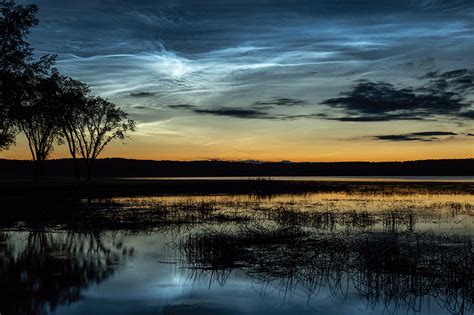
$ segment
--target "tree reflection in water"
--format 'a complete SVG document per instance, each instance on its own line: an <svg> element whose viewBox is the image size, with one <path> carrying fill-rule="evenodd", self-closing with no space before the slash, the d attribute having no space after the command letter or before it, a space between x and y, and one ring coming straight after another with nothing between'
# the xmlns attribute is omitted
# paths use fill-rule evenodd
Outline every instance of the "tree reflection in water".
<svg viewBox="0 0 474 315"><path fill-rule="evenodd" d="M437 235L430 233L406 233L380 232L358 233L331 233L313 234L296 227L266 228L261 226L241 230L237 233L227 231L209 231L191 234L180 244L186 266L190 268L190 277L194 280L216 281L221 285L225 284L232 271L242 272L256 283L262 284L266 288L272 287L282 289L285 300L296 292L303 292L309 299L328 289L332 296L343 297L354 291L373 308L382 305L388 311L394 313L398 310L407 309L414 312L420 312L423 304L432 299L451 314L466 314L473 309L474 299L474 252L471 237Z"/></svg>
<svg viewBox="0 0 474 315"><path fill-rule="evenodd" d="M81 291L93 284L98 284L111 276L123 262L126 256L133 255L133 249L128 249L120 242L105 243L100 233L74 233L70 232L56 233L42 231L25 233L26 239L23 248L15 248L10 240L12 234L6 233L0 233L0 314L40 314L55 310L59 305L72 303L81 299Z"/></svg>
<svg viewBox="0 0 474 315"><path fill-rule="evenodd" d="M163 261L177 263L179 275L183 263L193 281L202 281L206 288L214 283L234 289L232 281L243 276L246 284L260 284L264 294L269 289L283 296L284 302L297 296L299 306L316 303L314 297L332 296L365 303L377 314L381 307L389 313L424 313L435 301L445 312L465 314L473 310L474 294L473 282L474 254L471 238L474 213L471 199L448 202L443 199L407 200L399 196L389 199L359 196L330 196L310 201L286 199L280 201L267 199L218 197L155 199L151 197L92 201L83 212L60 219L33 212L33 219L0 220L7 227L37 229L42 227L61 228L78 232L0 232L0 314L47 313L60 305L73 303L81 298L81 291L110 277L132 252L109 236L119 233L148 234L153 243L139 239L133 243L149 251L150 255L137 257L135 261L146 262L141 272L155 274L157 279L126 278L125 292L127 296L134 281L141 287L164 282L168 293L174 290L181 292L183 287L168 278L168 271L149 263L148 259L159 255L155 244L173 249ZM203 296L212 303L222 298L211 293ZM91 229L104 232L98 234L88 233ZM168 239L165 234L170 237L168 245L160 242ZM450 196L454 201L459 196Z"/></svg>

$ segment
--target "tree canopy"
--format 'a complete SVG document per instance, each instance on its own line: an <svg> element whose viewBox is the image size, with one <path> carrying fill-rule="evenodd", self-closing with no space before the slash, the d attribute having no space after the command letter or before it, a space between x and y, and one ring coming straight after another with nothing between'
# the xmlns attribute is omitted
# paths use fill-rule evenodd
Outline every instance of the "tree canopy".
<svg viewBox="0 0 474 315"><path fill-rule="evenodd" d="M129 132L135 131L135 122L128 118L128 114L116 107L116 105L100 97L92 97L88 99L86 104L80 112L74 130L78 147L82 157L86 162L88 173L88 178L90 179L94 161L108 144L114 140L124 140Z"/></svg>
<svg viewBox="0 0 474 315"><path fill-rule="evenodd" d="M16 5L14 1L0 0L0 7L0 108L0 150L8 149L20 131L25 135L35 166L35 178L41 175L45 161L53 150L56 143L67 143L69 151L75 162L75 175L79 178L79 171L77 165L78 152L86 163L89 179L91 178L93 162L110 142L117 139L123 140L128 133L135 130L135 122L128 118L128 114L106 99L92 95L88 85L78 80L63 75L54 67L56 55L45 55L39 58L34 58L33 49L26 40L31 28L39 23L37 16L38 9L37 5Z"/></svg>
<svg viewBox="0 0 474 315"><path fill-rule="evenodd" d="M37 77L49 74L55 58L53 55L45 55L38 59L33 58L33 49L26 40L31 28L37 25L39 21L36 16L39 8L35 5L17 5L12 1L4 0L0 2L0 120L0 149L6 149L14 142L18 129L15 120L16 117L15 112L18 108L28 102L28 97L32 94L29 90L33 81L35 81Z"/></svg>

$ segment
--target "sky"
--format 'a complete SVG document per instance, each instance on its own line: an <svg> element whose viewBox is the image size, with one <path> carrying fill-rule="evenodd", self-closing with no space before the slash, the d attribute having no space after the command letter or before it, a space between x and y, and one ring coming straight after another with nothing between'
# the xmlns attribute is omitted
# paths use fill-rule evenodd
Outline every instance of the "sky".
<svg viewBox="0 0 474 315"><path fill-rule="evenodd" d="M224 0L80 0L38 0L40 25L32 31L29 39L37 54L53 53L58 55L57 66L63 73L88 83L94 92L113 101L137 121L138 131L124 144L118 142L108 147L102 155L143 159L193 160L197 159L323 161L380 161L474 157L474 0ZM28 158L28 150L21 136L16 146L0 155L7 158ZM57 146L52 158L67 157L66 147Z"/></svg>

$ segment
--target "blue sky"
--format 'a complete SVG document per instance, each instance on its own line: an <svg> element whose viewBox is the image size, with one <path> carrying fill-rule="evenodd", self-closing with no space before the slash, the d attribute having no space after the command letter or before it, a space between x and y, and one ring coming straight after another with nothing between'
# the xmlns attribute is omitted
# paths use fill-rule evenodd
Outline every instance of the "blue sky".
<svg viewBox="0 0 474 315"><path fill-rule="evenodd" d="M398 1L352 0L329 1L247 0L116 1L112 0L90 1L38 0L41 24L32 33L30 39L38 54L53 53L58 55L58 69L90 84L95 92L116 102L139 123L139 130L128 147L111 148L107 154L151 158L190 159L213 158L237 159L352 160L383 160L440 157L473 157L472 140L472 86L458 84L474 79L474 0L402 0ZM363 101L357 87L364 89ZM374 102L371 108L366 107L367 102ZM451 72L461 69L466 72Z"/></svg>

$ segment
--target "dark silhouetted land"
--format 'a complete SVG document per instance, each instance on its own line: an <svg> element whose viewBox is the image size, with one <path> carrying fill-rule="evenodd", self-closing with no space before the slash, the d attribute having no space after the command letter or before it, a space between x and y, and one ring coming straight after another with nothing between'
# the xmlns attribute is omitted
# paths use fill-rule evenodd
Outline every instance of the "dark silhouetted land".
<svg viewBox="0 0 474 315"><path fill-rule="evenodd" d="M100 159L96 161L94 169L94 177L213 177L236 176L254 176L258 177L271 176L474 176L474 159L434 160L427 160L400 162L333 162L315 163L303 162L299 163L283 162L259 162L213 161L159 161L122 159L115 158L111 159ZM33 170L33 163L29 161L17 160L0 160L0 176L7 177L23 177L32 176ZM71 177L74 172L74 166L71 158L46 161L45 175L55 177ZM84 176L87 172L84 168L80 170ZM84 163L80 162L82 168Z"/></svg>

